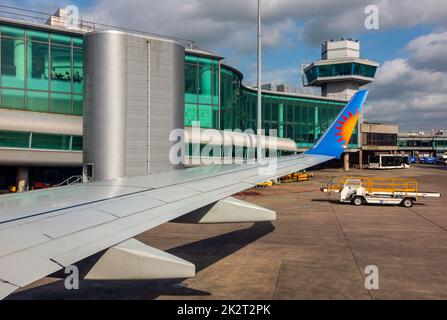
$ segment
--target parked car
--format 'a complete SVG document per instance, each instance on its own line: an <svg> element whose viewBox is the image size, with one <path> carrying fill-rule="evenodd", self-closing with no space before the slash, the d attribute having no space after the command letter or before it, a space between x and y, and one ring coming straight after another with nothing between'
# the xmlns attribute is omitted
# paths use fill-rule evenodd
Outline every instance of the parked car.
<svg viewBox="0 0 447 320"><path fill-rule="evenodd" d="M418 163L417 162L417 157L416 157L412 156L414 157L409 157L409 160L410 164Z"/></svg>
<svg viewBox="0 0 447 320"><path fill-rule="evenodd" d="M439 154L437 157L437 161L440 165L441 164L447 165L447 152L443 153L445 154Z"/></svg>
<svg viewBox="0 0 447 320"><path fill-rule="evenodd" d="M37 181L31 186L31 190L35 190L42 189L50 188L50 185L40 181Z"/></svg>
<svg viewBox="0 0 447 320"><path fill-rule="evenodd" d="M437 163L437 159L434 157L421 157L423 158L419 158L419 162L422 164L435 164Z"/></svg>

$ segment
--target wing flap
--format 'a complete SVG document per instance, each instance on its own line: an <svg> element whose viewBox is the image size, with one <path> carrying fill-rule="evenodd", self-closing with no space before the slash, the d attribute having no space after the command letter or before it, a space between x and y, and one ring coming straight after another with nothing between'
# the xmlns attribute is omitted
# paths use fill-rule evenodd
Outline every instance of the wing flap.
<svg viewBox="0 0 447 320"><path fill-rule="evenodd" d="M186 198L195 196L199 194L200 194L200 192L192 189L190 188L186 188L180 185L177 186L175 186L164 188L158 189L150 194L150 197L164 202L166 203L175 202Z"/></svg>
<svg viewBox="0 0 447 320"><path fill-rule="evenodd" d="M138 192L150 190L146 188L123 186L115 186L112 180L107 186L103 185L90 184L69 186L47 189L37 190L27 193L22 193L10 194L0 197L0 224L10 220L17 220L31 215L38 216L39 213L63 209L69 206L73 207L86 204L113 198Z"/></svg>
<svg viewBox="0 0 447 320"><path fill-rule="evenodd" d="M153 198L148 194L145 193L129 197L116 199L112 200L105 204L99 206L98 210L104 211L119 217L123 217L139 212L163 205L165 202Z"/></svg>
<svg viewBox="0 0 447 320"><path fill-rule="evenodd" d="M0 257L0 279L16 286L22 287L59 270L63 267L50 260L33 253L30 249L21 251L17 252L13 254Z"/></svg>
<svg viewBox="0 0 447 320"><path fill-rule="evenodd" d="M93 208L79 209L72 208L68 210L68 212L49 218L42 219L33 224L33 229L52 238L57 238L76 232L117 219L117 217L111 214L100 211Z"/></svg>
<svg viewBox="0 0 447 320"><path fill-rule="evenodd" d="M48 241L50 238L44 235L40 232L36 230L31 226L19 226L0 231L0 257L8 254L14 252L19 251L28 247L41 243Z"/></svg>
<svg viewBox="0 0 447 320"><path fill-rule="evenodd" d="M16 290L20 288L16 286L8 283L3 282L2 283L0 279L0 300L3 299L12 293Z"/></svg>

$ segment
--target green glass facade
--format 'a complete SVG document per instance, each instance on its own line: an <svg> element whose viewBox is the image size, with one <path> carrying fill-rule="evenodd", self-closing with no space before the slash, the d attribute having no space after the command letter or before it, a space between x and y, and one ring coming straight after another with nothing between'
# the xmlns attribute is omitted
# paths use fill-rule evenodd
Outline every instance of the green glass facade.
<svg viewBox="0 0 447 320"><path fill-rule="evenodd" d="M83 74L82 37L55 33L50 33L38 30L17 27L6 25L0 25L1 66L0 93L0 104L2 108L66 114L82 115Z"/></svg>
<svg viewBox="0 0 447 320"><path fill-rule="evenodd" d="M0 104L1 108L75 115L82 115L83 95L83 65L82 36L70 35L6 25L0 25ZM200 122L200 128L255 130L257 126L257 92L242 85L242 74L236 70L218 62L220 58L188 52L185 56L185 126L192 126L194 121ZM305 148L311 147L326 129L346 103L335 100L302 97L278 93L263 93L262 99L263 127L268 135L268 129L276 129L279 137L289 138L295 140L298 147ZM16 136L1 136L0 147L14 147L50 149L54 146L59 150L82 150L82 137L73 136L45 135L37 133L30 135L28 143L20 142L21 132ZM353 72L374 76L375 70L364 68L369 66L354 64L341 64L321 73L329 75ZM350 147L357 147L357 128L351 140Z"/></svg>
<svg viewBox="0 0 447 320"><path fill-rule="evenodd" d="M220 77L216 76L215 69L219 70L219 64L217 58L201 58L188 53L185 59L185 126L191 126L193 120L200 121L201 128L230 129L239 129L244 130L257 128L257 92L242 85L242 74L226 65L220 64ZM262 106L263 128L268 136L270 129L276 129L278 137L293 139L299 148L307 148L312 146L325 131L345 105L345 102L333 100L313 98L307 98L284 94L262 93ZM213 89L213 103L211 107L208 99L204 104L200 98L200 89L194 89L204 85L200 80L206 80ZM200 61L206 61L213 66L213 76L204 78L200 68ZM348 147L357 148L358 135L356 127ZM220 93L214 89L219 80L220 80ZM216 102L220 94L220 104ZM206 109L206 112L199 112Z"/></svg>
<svg viewBox="0 0 447 320"><path fill-rule="evenodd" d="M369 65L358 63L340 63L338 64L330 64L324 65L314 66L305 72L306 78L309 83L313 81L319 77L327 77L342 76L353 75L366 77L370 78L374 78L376 71L377 67Z"/></svg>
<svg viewBox="0 0 447 320"><path fill-rule="evenodd" d="M63 135L29 132L5 131L0 131L0 147L7 148L15 148L38 149L68 151L82 151L82 136Z"/></svg>
<svg viewBox="0 0 447 320"><path fill-rule="evenodd" d="M191 126L194 121L200 121L201 128L216 128L218 125L219 99L218 90L218 79L219 65L218 60L190 55L185 55L185 126Z"/></svg>

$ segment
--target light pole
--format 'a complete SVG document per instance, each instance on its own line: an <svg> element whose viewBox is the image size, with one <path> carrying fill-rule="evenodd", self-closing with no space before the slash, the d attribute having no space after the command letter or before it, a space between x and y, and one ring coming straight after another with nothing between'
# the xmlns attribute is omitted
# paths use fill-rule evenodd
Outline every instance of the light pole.
<svg viewBox="0 0 447 320"><path fill-rule="evenodd" d="M262 99L261 92L261 0L258 0L258 8L257 31L257 156L258 162L261 161L262 156L261 141L262 120L262 116L261 114L262 110L262 106L261 99Z"/></svg>

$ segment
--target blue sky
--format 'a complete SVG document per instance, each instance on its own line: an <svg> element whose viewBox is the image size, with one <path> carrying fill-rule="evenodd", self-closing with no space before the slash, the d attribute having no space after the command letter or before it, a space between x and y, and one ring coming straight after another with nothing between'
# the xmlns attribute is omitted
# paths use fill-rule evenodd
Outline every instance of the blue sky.
<svg viewBox="0 0 447 320"><path fill-rule="evenodd" d="M320 43L324 40L351 37L361 40L361 57L377 61L381 64L374 84L369 85L371 92L365 117L371 120L397 123L404 129L422 129L447 128L447 59L443 58L447 49L447 7L444 0L399 0L263 0L263 81L284 82L295 87L301 86L300 63L316 60L320 55ZM71 3L80 7L81 18L156 33L182 37L195 40L201 48L215 52L226 57L226 62L242 71L248 84L255 82L256 52L256 0L176 0L76 1L9 0L12 6L47 12L52 12ZM375 4L379 10L379 30L367 30L364 26L365 6Z"/></svg>

